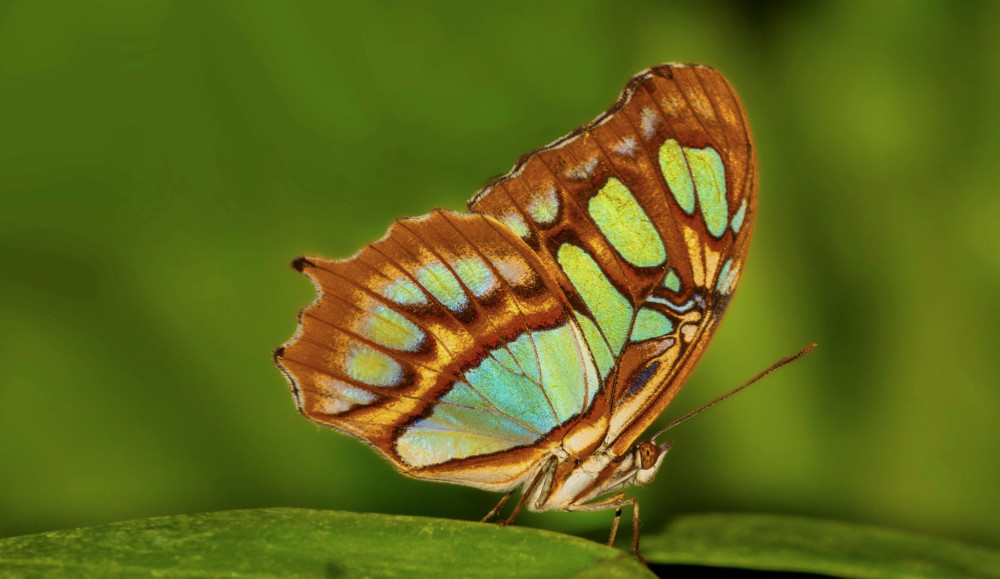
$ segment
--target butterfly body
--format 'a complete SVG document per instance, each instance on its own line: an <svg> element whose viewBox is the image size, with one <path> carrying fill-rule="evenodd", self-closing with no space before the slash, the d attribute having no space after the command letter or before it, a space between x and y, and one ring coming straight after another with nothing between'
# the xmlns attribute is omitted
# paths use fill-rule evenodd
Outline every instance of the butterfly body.
<svg viewBox="0 0 1000 579"><path fill-rule="evenodd" d="M604 497L629 485L651 482L669 446L636 441L671 401L703 353L732 296L746 256L756 205L756 161L745 113L730 85L717 71L704 66L664 64L635 75L610 110L548 146L525 155L510 172L487 185L469 202L469 213L439 211L394 223L384 237L345 260L302 257L292 265L316 284L318 300L301 312L298 333L274 354L288 379L299 410L312 420L348 433L372 445L404 475L503 492L523 489L522 505L531 510L594 510L636 503L622 494Z"/></svg>

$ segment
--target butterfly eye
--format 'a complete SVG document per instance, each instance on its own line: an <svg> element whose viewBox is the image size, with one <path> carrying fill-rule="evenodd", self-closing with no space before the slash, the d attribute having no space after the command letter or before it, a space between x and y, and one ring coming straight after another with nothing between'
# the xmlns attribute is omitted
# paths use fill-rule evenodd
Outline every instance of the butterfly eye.
<svg viewBox="0 0 1000 579"><path fill-rule="evenodd" d="M638 452L640 467L643 471L649 469L655 466L660 453L659 448L654 443L647 441L640 443L638 448Z"/></svg>

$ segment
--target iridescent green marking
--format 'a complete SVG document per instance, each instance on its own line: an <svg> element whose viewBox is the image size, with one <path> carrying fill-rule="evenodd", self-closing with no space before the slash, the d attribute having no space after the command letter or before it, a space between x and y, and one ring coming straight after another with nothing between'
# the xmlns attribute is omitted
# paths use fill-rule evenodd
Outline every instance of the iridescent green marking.
<svg viewBox="0 0 1000 579"><path fill-rule="evenodd" d="M398 385L402 377L402 368L397 361L388 355L364 344L356 343L351 345L344 359L345 373L354 380L372 386L392 387Z"/></svg>
<svg viewBox="0 0 1000 579"><path fill-rule="evenodd" d="M521 215L514 212L508 212L501 217L500 221L519 237L524 238L528 237L531 233L529 228Z"/></svg>
<svg viewBox="0 0 1000 579"><path fill-rule="evenodd" d="M462 281L470 290L476 296L482 298L491 292L496 286L495 279L491 270L481 260L474 258L462 258L457 260L453 265L454 270Z"/></svg>
<svg viewBox="0 0 1000 579"><path fill-rule="evenodd" d="M633 311L626 298L619 292L605 275L596 262L585 250L570 244L564 244L557 250L557 261L575 288L582 298L609 342L613 355L617 355L624 345L627 335Z"/></svg>
<svg viewBox="0 0 1000 579"><path fill-rule="evenodd" d="M535 221L541 224L549 224L554 221L558 213L558 200L555 188L551 187L541 193L536 193L528 202L527 208L529 213Z"/></svg>
<svg viewBox="0 0 1000 579"><path fill-rule="evenodd" d="M730 258L725 261L723 266L719 274L717 279L716 290L721 292L724 291L723 288L727 283L727 279L730 271L732 259Z"/></svg>
<svg viewBox="0 0 1000 579"><path fill-rule="evenodd" d="M516 422L514 418L501 415L482 397L472 390L468 384L459 382L441 399L442 405L438 406L439 410L448 414L449 420L441 420L437 410L433 413L430 419L438 418L443 426L460 427L464 421L458 420L458 410L469 412L477 411L481 414L466 414L472 421L466 421L474 427L482 425L481 431L502 440L515 441L520 444L529 444L539 438L539 434ZM465 408L449 410L447 405L461 406Z"/></svg>
<svg viewBox="0 0 1000 579"><path fill-rule="evenodd" d="M537 379L538 372L531 359L528 360L528 368L522 369L520 365L520 359L523 355L523 351L518 351L519 347L515 342L507 342L506 347L493 350L489 353L495 360L506 368L509 372L517 374L526 374L530 373Z"/></svg>
<svg viewBox="0 0 1000 579"><path fill-rule="evenodd" d="M557 421L541 387L537 375L537 362L528 336L523 335L507 346L528 375L515 370L500 362L493 356L486 357L474 368L465 371L465 377L470 385L503 414L515 417L526 426L537 432L546 432L557 426ZM498 355L504 349L497 349L493 354Z"/></svg>
<svg viewBox="0 0 1000 579"><path fill-rule="evenodd" d="M396 444L397 453L410 465L423 466L492 453L532 444L544 433L569 420L591 403L599 385L592 359L583 351L578 335L569 323L553 329L537 331L522 335L504 347L494 350L474 368L464 372L468 382L457 382L434 408L431 415L417 421L403 432Z"/></svg>
<svg viewBox="0 0 1000 579"><path fill-rule="evenodd" d="M731 222L731 226L734 234L738 234L740 230L743 223L744 218L747 205L747 201L745 199L741 204L739 208L733 218Z"/></svg>
<svg viewBox="0 0 1000 579"><path fill-rule="evenodd" d="M541 379L541 373L533 342L527 336L523 335L512 341L507 343L505 347L496 349L491 352L492 357L505 366L511 373L522 374L529 380L537 384Z"/></svg>
<svg viewBox="0 0 1000 579"><path fill-rule="evenodd" d="M648 216L627 187L613 176L588 203L588 212L595 223L611 244L626 261L638 267L649 267L662 264L666 258L665 248L659 235Z"/></svg>
<svg viewBox="0 0 1000 579"><path fill-rule="evenodd" d="M522 336L491 352L491 356L510 374L522 376L532 384L519 383L520 387L544 388L546 397L556 414L557 422L564 422L583 408L584 391L592 389L596 392L597 378L592 358L585 353L586 346L579 341L578 334L567 324L550 330L537 331ZM488 399L499 406L513 404L520 398L535 396L511 389Z"/></svg>
<svg viewBox="0 0 1000 579"><path fill-rule="evenodd" d="M739 272L739 265L735 268L731 268L732 264L732 258L726 260L720 272L716 286L716 290L722 293L729 293L732 289L736 278Z"/></svg>
<svg viewBox="0 0 1000 579"><path fill-rule="evenodd" d="M718 152L712 146L701 149L681 147L675 139L667 139L659 149L660 169L674 197L683 210L690 215L695 211L695 194L707 228L712 237L720 238L728 225L728 208L726 197L725 167Z"/></svg>
<svg viewBox="0 0 1000 579"><path fill-rule="evenodd" d="M413 466L427 466L452 460L504 451L514 447L531 445L540 438L538 434L500 414L491 407L466 384L461 382L455 384L436 406L430 416L419 420L404 431L396 443L396 451L405 462Z"/></svg>
<svg viewBox="0 0 1000 579"><path fill-rule="evenodd" d="M725 168L719 154L711 146L703 149L685 148L685 152L694 182L700 207L708 232L715 238L720 238L728 226L728 205L726 199L726 189Z"/></svg>
<svg viewBox="0 0 1000 579"><path fill-rule="evenodd" d="M427 300L424 294L414 283L407 279L400 278L392 281L383 289L382 294L387 298L399 304L410 306L427 304Z"/></svg>
<svg viewBox="0 0 1000 579"><path fill-rule="evenodd" d="M415 351L424 339L424 332L403 315L381 304L365 315L359 321L358 333L364 337L383 346L398 350Z"/></svg>
<svg viewBox="0 0 1000 579"><path fill-rule="evenodd" d="M661 146L659 150L659 163L662 174L667 183L670 190L680 207L689 215L693 213L695 208L695 192L691 174L683 150L677 141L673 139L668 139Z"/></svg>
<svg viewBox="0 0 1000 579"><path fill-rule="evenodd" d="M671 321L660 312L647 308L641 308L637 313L630 340L632 342L639 342L668 335L673 331L673 325Z"/></svg>
<svg viewBox="0 0 1000 579"><path fill-rule="evenodd" d="M668 289L676 293L680 291L681 287L681 281L679 277L675 271L671 268L668 272L663 281L663 286Z"/></svg>
<svg viewBox="0 0 1000 579"><path fill-rule="evenodd" d="M615 362L614 357L610 351L608 346L594 322L587 317L577 312L575 318L583 333L588 346L589 350L593 357L602 381L607 377ZM590 393L591 399L596 392L595 390Z"/></svg>
<svg viewBox="0 0 1000 579"><path fill-rule="evenodd" d="M554 410L559 423L564 423L583 410L585 397L588 392L596 392L599 383L592 359L582 351L582 346L574 329L568 324L551 330L532 333L541 371L541 383Z"/></svg>
<svg viewBox="0 0 1000 579"><path fill-rule="evenodd" d="M421 420L405 432L396 442L396 451L407 464L414 467L430 466L452 460L485 455L504 451L520 445L515 442L498 439L482 433L475 426L466 426L464 431L455 431L438 427L431 421L427 427L418 426L425 421ZM470 420L467 418L456 418L455 420Z"/></svg>
<svg viewBox="0 0 1000 579"><path fill-rule="evenodd" d="M432 263L423 266L417 271L415 276L420 284L437 299L449 309L455 312L461 311L468 305L466 295L458 281L446 267L438 263Z"/></svg>

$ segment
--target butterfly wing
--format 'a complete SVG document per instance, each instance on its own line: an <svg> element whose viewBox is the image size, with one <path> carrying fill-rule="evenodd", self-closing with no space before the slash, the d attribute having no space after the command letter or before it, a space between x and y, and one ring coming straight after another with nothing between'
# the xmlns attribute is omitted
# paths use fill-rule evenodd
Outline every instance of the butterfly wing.
<svg viewBox="0 0 1000 579"><path fill-rule="evenodd" d="M560 431L591 406L601 384L581 332L571 318L571 308L535 253L507 228L489 216L438 211L424 217L396 222L385 236L345 261L303 257L293 265L314 281L320 297L300 314L299 332L274 357L290 381L299 410L313 421L350 433L374 446L404 474L496 490L514 489L561 437Z"/></svg>
<svg viewBox="0 0 1000 579"><path fill-rule="evenodd" d="M704 66L667 64L644 71L629 81L617 103L597 119L550 145L524 156L511 172L485 187L468 205L473 212L490 215L504 223L531 247L564 293L595 360L610 406L610 425L606 439L616 454L623 454L669 403L704 351L731 298L745 260L756 206L757 177L755 155L745 111L728 82L715 70Z"/></svg>
<svg viewBox="0 0 1000 579"><path fill-rule="evenodd" d="M274 355L288 379L300 411L312 420L357 436L375 447L404 474L495 490L516 488L578 426L597 428L621 455L666 406L702 354L727 305L743 265L755 209L756 167L745 113L728 84L718 72L701 66L663 65L634 76L610 111L551 145L525 156L511 172L488 185L470 202L470 215L441 212L395 223L386 236L345 261L303 257L294 265L316 283L319 298L301 313L298 333Z"/></svg>

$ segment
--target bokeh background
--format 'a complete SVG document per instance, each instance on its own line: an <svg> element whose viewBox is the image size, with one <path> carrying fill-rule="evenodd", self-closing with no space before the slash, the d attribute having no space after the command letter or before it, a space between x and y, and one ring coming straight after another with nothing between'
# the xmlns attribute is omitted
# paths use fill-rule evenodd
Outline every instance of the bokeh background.
<svg viewBox="0 0 1000 579"><path fill-rule="evenodd" d="M648 531L679 513L702 511L786 513L879 524L1000 547L1000 402L998 344L1000 269L1000 4L936 2L656 2L395 3L32 0L0 2L0 537L150 516L251 507L290 506L479 519L498 496L462 487L406 479L359 442L299 418L269 352L293 334L296 311L313 298L312 286L287 266L304 252L342 258L382 234L392 220L442 207L457 209L489 178L507 171L521 153L552 141L607 108L631 74L663 60L708 63L724 71L744 99L758 144L761 188L755 237L741 288L709 352L664 420L725 392L783 356L815 340L818 351L671 433L676 444L656 483L638 490ZM520 522L603 538L611 513L525 515Z"/></svg>

